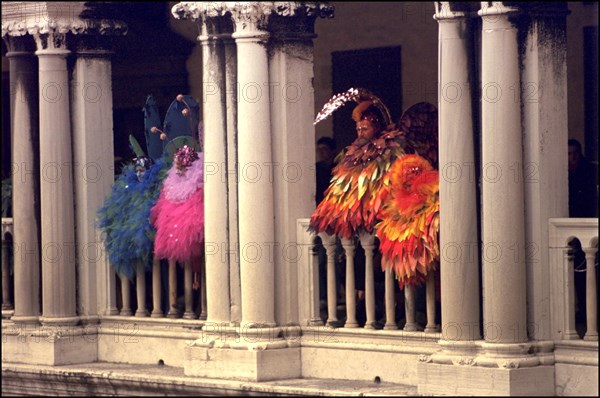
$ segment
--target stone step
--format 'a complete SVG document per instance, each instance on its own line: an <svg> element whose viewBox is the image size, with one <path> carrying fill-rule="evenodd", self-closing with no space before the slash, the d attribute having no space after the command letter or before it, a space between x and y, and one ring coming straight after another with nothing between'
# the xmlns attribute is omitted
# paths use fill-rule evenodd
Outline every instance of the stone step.
<svg viewBox="0 0 600 398"><path fill-rule="evenodd" d="M236 380L208 379L184 376L183 369L164 365L141 365L99 362L75 365L49 366L30 365L2 362L2 395L45 395L54 396L95 395L100 396L163 395L226 395L263 396L267 395L290 396L417 396L417 387L390 383L376 380L370 382L362 381L322 379L291 379L263 382L249 382Z"/></svg>

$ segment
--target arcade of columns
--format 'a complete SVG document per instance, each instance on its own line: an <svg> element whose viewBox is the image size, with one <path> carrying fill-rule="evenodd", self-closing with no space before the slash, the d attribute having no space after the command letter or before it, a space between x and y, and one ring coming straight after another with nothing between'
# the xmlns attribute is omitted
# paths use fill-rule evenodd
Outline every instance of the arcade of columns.
<svg viewBox="0 0 600 398"><path fill-rule="evenodd" d="M422 359L418 372L432 387L419 392L436 393L434 373L449 370L460 381L462 372L480 370L526 372L554 388L550 356L552 349L548 302L548 219L567 215L565 144L567 137L566 103L566 5L538 7L485 1L479 9L437 1L435 18L439 23L439 67L441 249L461 252L460 262L447 255L441 258L442 334L440 353ZM13 163L30 173L14 179L14 246L31 249L31 255L15 258L15 292L37 292L40 285L38 251L42 247L42 317L36 294L15 294L15 323L73 325L81 322L97 322L101 315L116 312L113 286L107 264L93 261L79 248L97 240L93 218L112 182L112 142L111 95L102 95L97 102L88 101L76 89L101 81L101 87L110 88L110 61L94 40L109 30L122 34L121 24L99 27L76 19L37 23L24 6L3 5L3 37L9 46L10 76L15 95L11 97ZM261 165L298 163L306 171L314 164L313 131L312 45L315 18L332 15L332 7L317 3L257 3L183 2L172 7L174 16L194 20L200 25L203 54L205 162L235 169L232 165ZM268 377L299 377L299 347L289 346L280 335L278 325L298 320L293 266L277 257L262 256L258 263L224 250L207 251L206 263L208 324L217 325L220 333L235 323L252 326L244 330L254 342L217 346L214 339L200 339L186 349L186 374L218 377L232 361L267 368ZM240 251L257 243L265 249L274 242L295 242L296 220L311 215L314 186L310 174L297 185L278 178L249 181L229 172L205 175L206 242L224 242ZM282 86L297 82L303 93L295 102L260 94L249 100L239 97L244 88ZM80 177L82 166L94 163L102 169L101 179L92 184ZM66 57L73 51L76 58L73 75L79 86L69 89ZM526 183L523 165L536 165L536 183ZM538 88L532 101L523 88L532 83ZM447 367L463 358L473 367ZM534 257L527 250L526 242L535 244ZM32 150L39 135L39 158ZM516 167L521 171L514 179L507 176ZM55 178L69 171L74 179ZM476 70L477 58L481 56L480 77ZM241 369L238 377L248 377L248 369ZM463 174L454 177L451 166ZM483 323L480 319L480 301L483 305ZM479 200L476 179L481 179ZM74 297L77 282L81 297ZM76 262L80 273L75 281Z"/></svg>

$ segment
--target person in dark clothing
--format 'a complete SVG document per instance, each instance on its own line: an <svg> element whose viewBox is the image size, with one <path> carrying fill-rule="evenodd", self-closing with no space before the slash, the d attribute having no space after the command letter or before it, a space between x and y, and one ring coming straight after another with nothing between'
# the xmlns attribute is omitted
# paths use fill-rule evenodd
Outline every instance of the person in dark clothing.
<svg viewBox="0 0 600 398"><path fill-rule="evenodd" d="M569 217L598 217L598 176L597 167L591 163L583 156L581 144L575 139L568 140L568 160L569 182Z"/></svg>
<svg viewBox="0 0 600 398"><path fill-rule="evenodd" d="M319 160L316 164L316 204L318 205L324 197L324 192L329 186L332 175L332 171L335 165L334 160L336 153L336 145L334 140L329 137L321 137L317 142L317 151Z"/></svg>

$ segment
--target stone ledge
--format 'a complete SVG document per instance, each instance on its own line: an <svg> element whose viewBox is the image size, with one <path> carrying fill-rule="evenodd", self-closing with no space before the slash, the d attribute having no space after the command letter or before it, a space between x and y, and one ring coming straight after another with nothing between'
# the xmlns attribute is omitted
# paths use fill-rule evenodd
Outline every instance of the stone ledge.
<svg viewBox="0 0 600 398"><path fill-rule="evenodd" d="M509 369L501 368L488 368L476 366L462 365L449 365L433 363L421 363L417 365L418 379L418 391L419 395L486 396L496 395L509 396L555 396L554 366L541 366Z"/></svg>
<svg viewBox="0 0 600 398"><path fill-rule="evenodd" d="M38 394L56 396L79 395L191 395L292 396L416 396L416 387L382 382L377 384L372 382L323 379L291 379L268 382L247 382L189 377L184 376L183 369L166 366L121 364L96 362L74 366L42 366L2 363L2 395Z"/></svg>
<svg viewBox="0 0 600 398"><path fill-rule="evenodd" d="M186 376L192 376L224 378L228 376L233 379L253 381L263 381L296 378L301 376L300 348L280 348L259 350L222 348L214 348L194 346L189 346L184 348L184 372Z"/></svg>

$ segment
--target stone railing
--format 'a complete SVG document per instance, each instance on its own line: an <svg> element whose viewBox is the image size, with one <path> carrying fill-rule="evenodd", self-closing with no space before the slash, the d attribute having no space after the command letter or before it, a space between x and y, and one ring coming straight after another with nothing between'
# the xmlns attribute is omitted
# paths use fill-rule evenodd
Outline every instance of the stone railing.
<svg viewBox="0 0 600 398"><path fill-rule="evenodd" d="M298 245L310 248L305 264L299 264L299 286L300 320L301 324L315 326L325 324L331 327L398 330L401 325L404 332L423 331L427 333L439 332L439 327L436 323L436 290L434 273L430 273L423 290L423 300L417 300L414 286L405 286L403 290L403 300L392 270L382 271L377 261L377 254L374 235L361 234L358 240L338 239L334 236L323 234L319 236L307 232L308 220L302 219L298 221ZM363 277L355 272L362 272L362 266L356 267L355 261L359 242L364 251L364 286L356 287L356 280ZM417 303L424 300L426 310L420 324L417 319ZM336 264L342 253L345 259L345 281L338 277L339 273L344 271ZM396 319L396 315L404 313L404 321ZM319 294L324 287L326 294ZM326 310L326 315L321 313L321 309ZM361 308L364 300L364 314ZM319 265L319 256L323 264ZM405 306L402 312L402 300Z"/></svg>
<svg viewBox="0 0 600 398"><path fill-rule="evenodd" d="M136 305L133 309L131 300L132 296L131 287L132 282L126 277L120 277L121 297L121 307L118 314L122 317L134 316L138 318L142 317L162 318L162 317L206 320L207 311L206 302L206 285L204 271L204 263L202 259L201 269L194 281L191 262L179 265L173 260L168 260L168 265L162 264L160 260L155 257L151 273L152 283L151 295L152 301L152 308L147 308L146 272L143 266L138 268L135 278ZM178 272L183 272L184 276L183 289L184 293L182 302L178 294ZM163 297L167 297L168 308L164 312ZM197 304L194 309L195 300Z"/></svg>
<svg viewBox="0 0 600 398"><path fill-rule="evenodd" d="M584 333L583 340L590 341L598 341L597 324L597 274L598 218L554 218L549 220L550 280L552 317L551 321L553 338L557 340L579 340ZM576 319L577 307L583 316ZM574 239L578 240L579 244L573 243Z"/></svg>

